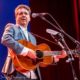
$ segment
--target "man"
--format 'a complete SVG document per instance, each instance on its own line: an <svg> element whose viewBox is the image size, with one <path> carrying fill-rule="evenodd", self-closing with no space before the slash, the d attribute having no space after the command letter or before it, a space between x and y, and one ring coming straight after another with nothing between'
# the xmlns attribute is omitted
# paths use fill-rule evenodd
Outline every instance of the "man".
<svg viewBox="0 0 80 80"><path fill-rule="evenodd" d="M6 61L2 70L2 71L5 75L6 78L11 80L24 80L25 77L25 80L29 80L33 79L36 80L37 78L36 73L35 75L34 71L28 71L25 73L20 73L16 71L13 64L11 60L11 56L10 53L11 49L17 54L22 54L20 55L26 56L26 55L31 58L34 59L36 59L36 55L34 51L33 50L23 46L23 45L18 42L18 40L23 39L29 41L33 44L36 45L36 40L34 36L30 33L27 31L27 27L30 20L30 15L31 11L29 7L25 5L19 5L15 10L15 12L16 24L9 23L6 25L4 33L2 37L2 44L3 44L8 47L8 55ZM12 75L8 76L7 75L11 74ZM19 76L18 77L18 78L15 77Z"/></svg>
<svg viewBox="0 0 80 80"><path fill-rule="evenodd" d="M11 51L14 51L16 55L19 54L24 56L28 56L30 58L34 60L37 58L35 51L27 47L26 47L17 41L22 39L28 41L35 45L36 45L36 40L34 36L29 32L27 31L27 27L30 20L30 15L31 11L29 7L26 5L21 4L20 6L19 4L15 10L15 14L16 24L8 23L6 26L3 34L1 43L6 46L7 46L8 50L8 55L5 63L3 67L2 71L7 80L39 80L37 75L36 74L34 70L29 70L25 72L20 72L16 70L18 69L15 69L15 67L12 61L12 57L14 56L11 55ZM59 61L59 59L58 59L55 57L54 56L55 61Z"/></svg>

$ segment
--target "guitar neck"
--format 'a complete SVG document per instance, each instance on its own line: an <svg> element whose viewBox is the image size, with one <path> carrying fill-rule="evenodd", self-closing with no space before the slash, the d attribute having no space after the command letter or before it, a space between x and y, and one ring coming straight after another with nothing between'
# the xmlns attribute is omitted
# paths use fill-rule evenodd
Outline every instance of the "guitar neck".
<svg viewBox="0 0 80 80"><path fill-rule="evenodd" d="M43 56L50 56L59 55L61 51L44 51L43 54Z"/></svg>
<svg viewBox="0 0 80 80"><path fill-rule="evenodd" d="M61 51L44 51L43 54L45 56L49 56L60 55L61 53ZM70 50L71 54L75 54L75 50ZM69 53L69 51L66 52Z"/></svg>

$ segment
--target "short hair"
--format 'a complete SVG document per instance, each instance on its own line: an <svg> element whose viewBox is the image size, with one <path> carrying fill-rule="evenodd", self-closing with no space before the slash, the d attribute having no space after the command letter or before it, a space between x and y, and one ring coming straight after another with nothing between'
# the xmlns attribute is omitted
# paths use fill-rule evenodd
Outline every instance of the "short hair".
<svg viewBox="0 0 80 80"><path fill-rule="evenodd" d="M29 6L22 4L18 5L15 9L15 15L17 15L17 13L18 9L23 8L29 11L30 14L31 12L31 10Z"/></svg>

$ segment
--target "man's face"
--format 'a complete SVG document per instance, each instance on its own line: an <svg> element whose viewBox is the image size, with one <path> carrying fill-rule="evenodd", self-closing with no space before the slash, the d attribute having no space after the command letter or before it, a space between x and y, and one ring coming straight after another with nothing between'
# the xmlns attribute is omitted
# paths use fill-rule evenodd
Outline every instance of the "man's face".
<svg viewBox="0 0 80 80"><path fill-rule="evenodd" d="M21 8L17 10L16 19L16 23L22 26L26 27L27 26L29 21L30 21L30 15L28 11L24 8Z"/></svg>

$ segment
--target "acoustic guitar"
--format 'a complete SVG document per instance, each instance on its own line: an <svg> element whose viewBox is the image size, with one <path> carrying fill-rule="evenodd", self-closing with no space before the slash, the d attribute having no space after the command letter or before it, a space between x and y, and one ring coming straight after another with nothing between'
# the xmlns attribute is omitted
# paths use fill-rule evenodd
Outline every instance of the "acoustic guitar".
<svg viewBox="0 0 80 80"><path fill-rule="evenodd" d="M12 49L11 54L11 56L15 69L20 72L24 72L28 70L33 70L34 69L39 65L43 63L43 64L48 65L52 64L54 61L54 60L53 56L61 52L57 52L57 53L53 51L52 52L50 48L47 44L43 43L41 44L36 46L31 43L32 42L28 42L25 40L19 40L18 42L26 47L27 47L35 51L38 50L42 51L43 52L43 56L41 58L34 60L28 57L27 55L25 56L18 54L16 54ZM65 58L66 56L64 54L60 54L56 57L61 58Z"/></svg>

